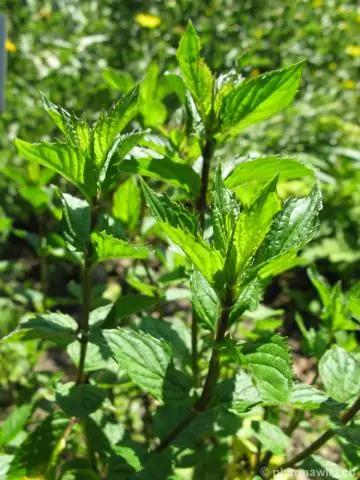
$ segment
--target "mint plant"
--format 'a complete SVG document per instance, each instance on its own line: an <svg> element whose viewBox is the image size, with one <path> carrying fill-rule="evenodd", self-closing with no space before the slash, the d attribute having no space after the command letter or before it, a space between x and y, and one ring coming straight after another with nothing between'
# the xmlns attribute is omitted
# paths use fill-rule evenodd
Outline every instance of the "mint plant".
<svg viewBox="0 0 360 480"><path fill-rule="evenodd" d="M81 274L80 309L78 316L67 311L42 311L23 319L19 327L0 341L3 346L16 342L42 342L65 350L77 372L55 378L3 422L0 444L7 454L0 458L7 478L94 479L182 478L181 471L190 465L192 478L206 478L216 458L214 478L226 478L232 442L243 442L242 453L235 463L239 478L274 478L276 470L318 464L332 469L332 464L314 453L334 436L341 446L358 435L359 424L355 417L360 408L359 359L344 349L327 343L323 351L311 350L319 358L318 371L324 389L295 380L288 339L274 331L252 332L252 338L242 338L238 328L246 319L247 312L256 311L272 278L302 263L299 253L317 234L322 197L313 170L294 158L272 156L255 158L223 167L220 149L247 127L272 117L290 104L300 85L303 62L246 80L234 71L215 77L201 56L200 39L189 22L176 53L182 76L172 75L166 86L172 86L183 103L184 122L175 132L164 127L167 117L165 95L158 94L158 71L152 67L139 89L128 78L126 93L91 125L44 98L45 109L63 134L64 140L34 144L17 138L16 147L21 157L54 171L67 181L67 188L55 187L61 203L63 244ZM356 327L359 298L357 286L348 295L355 321L340 315L341 296L338 288L330 289L312 270L311 276L324 304L322 319L329 328ZM293 432L308 411L317 419L325 416L329 428L304 450L287 458L286 454ZM104 304L95 287L95 274L101 270L100 263L121 259L122 290L117 298ZM48 415L26 434L21 446L13 453L12 442L29 422L34 408L44 404ZM281 184L299 179L309 186L307 196L280 196ZM191 328L182 312L179 284L191 300ZM125 129L140 112L143 125L157 131ZM192 166L196 151L201 157L200 175ZM181 322L168 312L170 307L176 308ZM283 416L293 414L291 422L284 425Z"/></svg>

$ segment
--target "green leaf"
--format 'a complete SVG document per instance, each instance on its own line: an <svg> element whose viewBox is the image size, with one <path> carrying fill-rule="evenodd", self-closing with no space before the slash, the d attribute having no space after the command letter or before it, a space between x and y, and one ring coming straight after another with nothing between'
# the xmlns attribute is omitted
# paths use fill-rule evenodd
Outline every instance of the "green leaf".
<svg viewBox="0 0 360 480"><path fill-rule="evenodd" d="M285 68L269 72L238 84L223 97L219 107L218 114L221 131L221 135L235 135L248 126L267 119L271 117L282 110L290 104L295 96L300 83L304 63L302 62Z"/></svg>
<svg viewBox="0 0 360 480"><path fill-rule="evenodd" d="M90 160L81 150L66 144L60 143L51 143L45 142L37 144L32 144L16 138L15 144L20 155L29 160L40 164L57 172L70 182L77 186L79 190L83 193L86 198L90 198L96 196L96 177L94 168Z"/></svg>
<svg viewBox="0 0 360 480"><path fill-rule="evenodd" d="M40 187L32 185L31 186L26 185L19 187L18 191L23 198L30 203L35 210L41 210L44 208L49 206L50 201L49 192Z"/></svg>
<svg viewBox="0 0 360 480"><path fill-rule="evenodd" d="M113 190L118 185L121 168L121 166L126 157L131 151L143 138L147 131L133 131L133 132L121 135L119 135L113 145L111 152L102 166L99 176L99 181L102 193L106 194Z"/></svg>
<svg viewBox="0 0 360 480"><path fill-rule="evenodd" d="M229 379L222 382L218 385L216 395L218 398L218 402L228 404L228 409L236 414L241 414L248 411L257 404L261 402L260 394L258 390L254 385L251 376L243 370L236 374L235 379Z"/></svg>
<svg viewBox="0 0 360 480"><path fill-rule="evenodd" d="M130 177L125 182L120 185L114 194L112 211L115 218L117 218L127 225L130 231L133 231L136 227L140 217L141 211L141 191L134 177Z"/></svg>
<svg viewBox="0 0 360 480"><path fill-rule="evenodd" d="M319 371L321 379L325 387L327 394L335 400L341 403L347 403L352 401L360 392L360 385L359 381L360 375L360 363L349 353L340 347L336 346L324 354L319 363Z"/></svg>
<svg viewBox="0 0 360 480"><path fill-rule="evenodd" d="M147 248L143 246L138 246L132 245L125 241L116 238L108 234L104 231L100 232L95 232L91 234L91 241L93 248L93 262L96 263L110 259L123 258L130 258L143 259L148 257L149 252Z"/></svg>
<svg viewBox="0 0 360 480"><path fill-rule="evenodd" d="M302 198L289 198L284 202L283 209L275 218L269 232L256 257L256 265L255 269L263 276L272 274L272 267L277 273L282 265L285 268L292 265L296 252L300 249L314 237L317 232L319 223L318 218L318 214L322 207L321 194L316 184L311 192L310 196Z"/></svg>
<svg viewBox="0 0 360 480"><path fill-rule="evenodd" d="M218 318L220 313L221 305L219 300L215 292L205 278L195 269L192 274L190 282L191 286L192 301L193 311L205 329L215 332Z"/></svg>
<svg viewBox="0 0 360 480"><path fill-rule="evenodd" d="M254 435L261 444L265 451L269 451L276 455L284 455L290 443L290 438L284 434L280 427L264 420L260 422L252 422L252 430Z"/></svg>
<svg viewBox="0 0 360 480"><path fill-rule="evenodd" d="M200 55L201 46L199 38L190 20L182 37L176 54L180 67L183 79L186 86L190 92L194 100L201 117L205 122L212 110L214 82L214 80L210 70Z"/></svg>
<svg viewBox="0 0 360 480"><path fill-rule="evenodd" d="M45 473L48 469L51 463L54 452L63 433L69 422L68 419L59 418L59 416L51 414L35 429L28 435L26 439L17 450L7 475L7 480L15 480L26 477L36 477Z"/></svg>
<svg viewBox="0 0 360 480"><path fill-rule="evenodd" d="M229 322L231 324L239 320L243 314L247 311L254 311L258 306L260 302L263 292L264 288L263 284L260 279L256 278L250 282L246 284L241 288L236 301L232 308L231 307Z"/></svg>
<svg viewBox="0 0 360 480"><path fill-rule="evenodd" d="M360 282L357 282L348 292L347 294L348 304L349 309L354 317L355 318L359 321L360 321Z"/></svg>
<svg viewBox="0 0 360 480"><path fill-rule="evenodd" d="M331 480L356 480L356 470L354 469L352 474L350 470L343 467L335 463L317 455L313 455L301 463L299 467L303 470L309 472L319 472L320 474L318 478L325 478Z"/></svg>
<svg viewBox="0 0 360 480"><path fill-rule="evenodd" d="M26 424L31 414L33 407L31 404L24 404L20 406L15 406L14 410L7 416L0 426L0 448L7 446L16 435L21 432L23 428Z"/></svg>
<svg viewBox="0 0 360 480"><path fill-rule="evenodd" d="M146 201L150 208L152 215L159 221L159 225L161 229L170 239L174 243L180 247L192 263L202 274L212 286L217 286L220 290L223 286L223 282L222 273L224 262L223 258L219 251L213 248L206 242L202 238L198 233L198 220L184 208L177 204L169 200L167 196L155 194L143 181L142 183L143 189Z"/></svg>
<svg viewBox="0 0 360 480"><path fill-rule="evenodd" d="M77 130L77 126L78 120L75 115L72 114L63 108L53 103L44 95L42 97L43 101L43 105L45 110L50 116L58 127L62 132L70 141L74 146L78 146Z"/></svg>
<svg viewBox="0 0 360 480"><path fill-rule="evenodd" d="M248 368L256 386L260 393L263 402L271 404L280 404L287 403L292 389L293 379L293 373L291 365L291 358L288 346L283 338L277 335L273 335L256 341L249 341L240 346L241 354L241 362Z"/></svg>
<svg viewBox="0 0 360 480"><path fill-rule="evenodd" d="M181 205L170 200L168 196L156 194L146 183L141 180L141 185L147 205L148 205L155 219L161 222L166 223L175 228L179 228L190 232L194 235L198 234L199 228L198 218Z"/></svg>
<svg viewBox="0 0 360 480"><path fill-rule="evenodd" d="M180 320L176 321L173 317L169 320L161 318L156 318L149 316L143 316L139 324L139 328L141 331L166 342L170 344L176 361L186 366L190 364L190 342L191 344L190 332L187 325L186 325Z"/></svg>
<svg viewBox="0 0 360 480"><path fill-rule="evenodd" d="M90 331L88 338L87 352L85 360L84 372L90 372L103 369L107 369L114 372L118 367L112 357L111 351L100 329L95 327L93 327ZM79 366L81 351L81 343L77 340L69 344L67 348L67 352L75 365Z"/></svg>
<svg viewBox="0 0 360 480"><path fill-rule="evenodd" d="M84 468L85 469L75 469L67 470L63 476L61 476L61 480L101 480L101 476L100 478L93 470Z"/></svg>
<svg viewBox="0 0 360 480"><path fill-rule="evenodd" d="M328 396L323 392L310 385L299 383L294 385L289 400L290 405L297 409L305 411L317 409L321 406L321 404L328 400Z"/></svg>
<svg viewBox="0 0 360 480"><path fill-rule="evenodd" d="M128 478L131 473L139 472L142 468L142 464L141 460L135 450L129 447L123 446L115 446L114 450L109 462L109 468L107 476L108 480L117 480L123 478Z"/></svg>
<svg viewBox="0 0 360 480"><path fill-rule="evenodd" d="M90 414L94 412L100 408L107 395L105 391L93 385L82 384L77 386L74 382L69 382L59 386L56 390L56 401L59 406L65 413L71 417L85 418Z"/></svg>
<svg viewBox="0 0 360 480"><path fill-rule="evenodd" d="M172 362L172 351L170 346L165 342L142 332L138 332L131 330L121 329L119 330L104 330L103 333L113 354L114 358L127 373L134 382L146 391L150 392L155 398L164 401L183 401L187 395L190 380L182 374L174 369Z"/></svg>
<svg viewBox="0 0 360 480"><path fill-rule="evenodd" d="M92 143L92 147L94 154L94 159L97 166L100 167L104 164L114 145L114 142L118 134L120 134L126 126L138 112L138 96L139 92L137 87L128 93L122 96L118 102L107 112L102 112L99 117L94 127Z"/></svg>
<svg viewBox="0 0 360 480"><path fill-rule="evenodd" d="M144 158L138 157L133 157L124 161L119 165L119 169L124 172L134 174L138 174L142 176L158 179L169 183L195 194L200 190L200 178L190 165L174 161L167 157L159 158L154 158L149 156Z"/></svg>
<svg viewBox="0 0 360 480"><path fill-rule="evenodd" d="M103 77L108 83L111 87L124 93L127 93L133 88L134 82L131 76L128 72L124 71L118 71L112 68L108 67L101 72Z"/></svg>
<svg viewBox="0 0 360 480"><path fill-rule="evenodd" d="M0 478L5 480L5 479L9 478L7 476L7 473L10 467L11 462L14 456L15 455L0 454Z"/></svg>
<svg viewBox="0 0 360 480"><path fill-rule="evenodd" d="M115 328L119 320L140 311L143 311L157 304L161 299L157 297L151 297L146 295L136 294L129 294L127 295L121 295L118 297L109 313L103 321L102 328L106 329Z"/></svg>
<svg viewBox="0 0 360 480"><path fill-rule="evenodd" d="M322 277L313 265L307 269L307 273L310 280L316 289L319 295L323 305L326 309L331 303L331 287L323 276Z"/></svg>
<svg viewBox="0 0 360 480"><path fill-rule="evenodd" d="M89 204L85 201L66 193L62 193L61 198L63 206L63 219L65 226L63 233L66 241L77 251L83 252L88 241L91 228L91 213Z"/></svg>
<svg viewBox="0 0 360 480"><path fill-rule="evenodd" d="M261 186L269 181L273 178L278 175L278 185L291 180L302 179L309 179L315 182L315 176L314 171L297 160L290 158L273 156L247 160L242 162L235 167L227 177L225 181L225 185L234 191L243 204L248 204L250 198Z"/></svg>
<svg viewBox="0 0 360 480"><path fill-rule="evenodd" d="M356 330L359 328L357 324L351 320L346 298L341 289L340 281L332 288L331 295L331 302L329 306L324 310L322 317L325 321L325 322L332 331L352 330Z"/></svg>
<svg viewBox="0 0 360 480"><path fill-rule="evenodd" d="M31 319L25 322L20 324L20 328L9 335L2 340L4 342L14 342L38 339L45 339L54 343L60 346L65 346L75 339L77 330L77 324L73 318L65 314L59 313L53 313L38 315Z"/></svg>
<svg viewBox="0 0 360 480"><path fill-rule="evenodd" d="M273 218L280 210L281 204L276 192L276 188L277 178L275 178L267 184L260 194L248 208L241 212L235 226L232 245L230 254L228 258L228 267L233 273L231 277L236 279L239 275L241 276L254 257L257 251L263 242L271 226Z"/></svg>

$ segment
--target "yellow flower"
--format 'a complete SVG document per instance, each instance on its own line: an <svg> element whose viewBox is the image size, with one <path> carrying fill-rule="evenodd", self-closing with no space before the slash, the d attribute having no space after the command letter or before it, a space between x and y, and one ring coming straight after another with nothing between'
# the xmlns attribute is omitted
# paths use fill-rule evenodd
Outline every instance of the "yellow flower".
<svg viewBox="0 0 360 480"><path fill-rule="evenodd" d="M254 34L257 39L261 39L262 38L264 33L262 29L257 29Z"/></svg>
<svg viewBox="0 0 360 480"><path fill-rule="evenodd" d="M349 89L354 89L355 87L355 82L352 80L345 80L342 85L343 85L344 88Z"/></svg>
<svg viewBox="0 0 360 480"><path fill-rule="evenodd" d="M345 50L345 53L354 57L359 57L360 55L360 46L356 45L348 45Z"/></svg>
<svg viewBox="0 0 360 480"><path fill-rule="evenodd" d="M9 39L6 39L5 44L5 48L7 52L11 53L15 53L17 49L16 45Z"/></svg>
<svg viewBox="0 0 360 480"><path fill-rule="evenodd" d="M337 68L337 64L335 62L331 62L329 65L329 69L332 71L335 71Z"/></svg>
<svg viewBox="0 0 360 480"><path fill-rule="evenodd" d="M145 13L140 13L135 16L135 21L142 27L152 29L158 27L161 23L161 18L157 16L151 14Z"/></svg>
<svg viewBox="0 0 360 480"><path fill-rule="evenodd" d="M313 8L317 8L322 6L323 2L322 0L313 0L312 2L312 6Z"/></svg>

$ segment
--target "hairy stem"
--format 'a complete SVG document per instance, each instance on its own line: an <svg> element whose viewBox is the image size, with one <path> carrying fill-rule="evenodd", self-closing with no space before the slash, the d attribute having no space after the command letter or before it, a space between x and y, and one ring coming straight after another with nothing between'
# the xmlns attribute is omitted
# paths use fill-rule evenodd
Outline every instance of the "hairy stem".
<svg viewBox="0 0 360 480"><path fill-rule="evenodd" d="M88 340L89 320L91 306L92 286L92 274L91 265L88 264L88 260L86 258L85 265L83 270L82 287L82 291L83 301L82 310L79 327L80 338L80 355L78 371L77 383L80 384L84 382L84 371Z"/></svg>
<svg viewBox="0 0 360 480"><path fill-rule="evenodd" d="M225 300L223 304L222 311L218 324L218 328L215 340L215 344L213 348L209 365L207 376L200 396L192 408L188 413L169 433L161 442L154 452L160 452L167 448L192 422L197 415L207 409L211 401L219 377L220 369L220 359L221 353L220 349L225 337L228 326L230 308L232 305L232 292L230 288L227 291Z"/></svg>
<svg viewBox="0 0 360 480"><path fill-rule="evenodd" d="M207 141L206 141L202 150L203 162L201 176L201 186L196 206L199 216L201 228L204 229L205 220L205 216L207 209L207 204L206 200L208 188L209 177L211 162L215 148L215 142L212 138L208 137Z"/></svg>
<svg viewBox="0 0 360 480"><path fill-rule="evenodd" d="M45 220L43 216L38 216L39 232L40 239L39 260L40 276L41 292L43 296L42 303L42 308L45 313L47 306L47 302L48 280L48 270L46 252L47 240L46 235L45 224Z"/></svg>
<svg viewBox="0 0 360 480"><path fill-rule="evenodd" d="M205 216L207 209L207 204L206 200L207 194L211 161L215 148L215 141L209 136L202 150L203 161L201 177L201 186L196 206L197 211L199 215L199 218L202 231L204 230L205 220ZM193 381L195 387L199 385L198 347L198 319L195 313L193 311L191 327L191 338L192 360Z"/></svg>
<svg viewBox="0 0 360 480"><path fill-rule="evenodd" d="M83 383L85 377L84 372L87 349L89 328L89 320L91 307L92 291L92 249L90 241L86 247L84 258L84 265L82 273L82 301L83 299L81 315L79 323L80 356L79 363L77 380L77 384ZM99 207L97 202L92 205L91 222L91 231L96 227L98 217Z"/></svg>
<svg viewBox="0 0 360 480"><path fill-rule="evenodd" d="M330 428L326 431L319 437L310 445L301 452L288 461L276 468L279 470L284 470L291 467L294 467L302 461L310 456L320 448L335 435L334 430ZM345 425L354 418L354 417L360 410L360 396L353 404L353 405L346 410L341 413L339 418L341 422ZM269 478L273 478L272 474Z"/></svg>

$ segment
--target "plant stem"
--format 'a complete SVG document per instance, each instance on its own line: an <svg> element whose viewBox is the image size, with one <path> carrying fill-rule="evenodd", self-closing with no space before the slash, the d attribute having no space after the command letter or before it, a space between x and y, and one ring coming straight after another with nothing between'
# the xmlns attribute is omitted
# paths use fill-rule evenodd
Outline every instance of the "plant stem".
<svg viewBox="0 0 360 480"><path fill-rule="evenodd" d="M208 188L209 177L211 162L215 148L215 142L209 135L206 141L202 150L203 161L201 177L201 186L196 206L197 210L199 214L200 224L203 231L204 228L205 220L205 216L207 208L207 204L206 200Z"/></svg>
<svg viewBox="0 0 360 480"><path fill-rule="evenodd" d="M91 266L88 262L88 258L86 258L84 267L83 271L82 286L82 290L83 302L81 315L79 327L80 333L80 356L79 363L77 380L77 384L80 384L84 382L84 371L87 348L88 341L89 319L91 306L92 286L92 273Z"/></svg>
<svg viewBox="0 0 360 480"><path fill-rule="evenodd" d="M46 252L47 240L45 226L45 219L42 215L38 216L39 232L40 241L39 256L40 280L41 288L41 292L43 296L42 303L42 308L45 313L47 306L47 300L48 280L47 282L48 274L47 261Z"/></svg>
<svg viewBox="0 0 360 480"><path fill-rule="evenodd" d="M91 307L92 291L92 249L90 240L85 248L84 261L84 265L82 273L82 299L83 301L81 315L79 323L80 355L77 380L76 383L79 384L84 383L84 372L86 355L88 342L89 324L89 320ZM96 200L92 206L91 217L91 231L96 227L98 216L99 206Z"/></svg>
<svg viewBox="0 0 360 480"><path fill-rule="evenodd" d="M204 230L205 220L205 216L207 208L207 204L206 200L207 194L211 161L215 148L215 142L209 134L202 150L203 161L201 177L201 186L196 206L197 211L199 215L200 224L202 231ZM191 327L191 338L192 360L193 382L196 388L199 384L198 348L198 319L195 313L193 311Z"/></svg>
<svg viewBox="0 0 360 480"><path fill-rule="evenodd" d="M277 467L277 470L284 470L288 468L293 467L310 456L325 444L329 440L335 435L334 430L330 428L326 431L308 447L288 461ZM359 412L360 408L360 396L353 404L350 408L341 413L339 418L341 422L345 425ZM273 475L271 474L270 478L273 478Z"/></svg>
<svg viewBox="0 0 360 480"><path fill-rule="evenodd" d="M160 452L167 448L189 425L197 415L207 409L213 396L214 391L219 377L220 369L220 359L221 353L220 349L225 337L228 326L230 308L233 302L232 295L232 291L229 287L226 293L226 297L223 306L221 315L218 324L218 328L215 340L215 344L213 348L210 361L206 380L199 398L188 413L170 432L161 442L154 452Z"/></svg>

